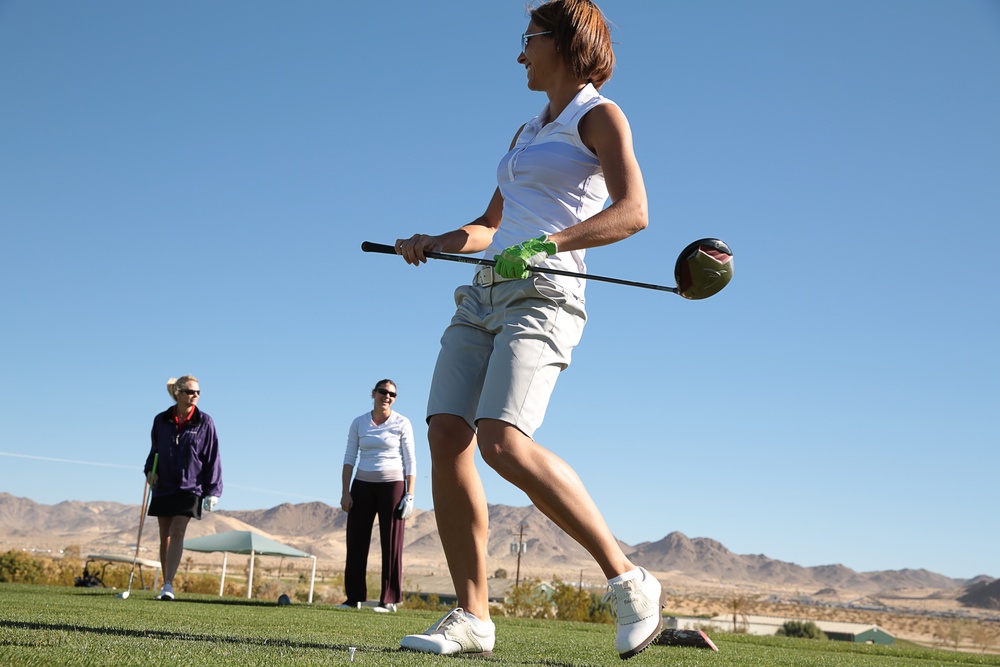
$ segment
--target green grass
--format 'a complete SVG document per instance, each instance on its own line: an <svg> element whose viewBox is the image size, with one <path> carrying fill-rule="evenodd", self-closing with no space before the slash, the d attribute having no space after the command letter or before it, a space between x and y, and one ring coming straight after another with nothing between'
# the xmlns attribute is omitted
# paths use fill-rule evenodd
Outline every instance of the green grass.
<svg viewBox="0 0 1000 667"><path fill-rule="evenodd" d="M396 614L376 614L368 610L341 610L328 605L296 604L280 607L273 602L185 594L175 603L153 601L151 591L133 591L128 600L119 599L111 589L77 588L0 584L0 665L174 665L216 667L226 665L348 665L349 647L357 647L353 666L469 664L452 659L400 651L398 641L403 634L424 631L440 614L402 609ZM1000 665L1000 656L965 654L912 647L876 647L839 642L718 634L712 636L721 651L655 646L624 664L615 654L613 626L497 617L499 642L494 657L471 664L572 666L595 665L649 665L741 667L795 667L929 667L943 665Z"/></svg>

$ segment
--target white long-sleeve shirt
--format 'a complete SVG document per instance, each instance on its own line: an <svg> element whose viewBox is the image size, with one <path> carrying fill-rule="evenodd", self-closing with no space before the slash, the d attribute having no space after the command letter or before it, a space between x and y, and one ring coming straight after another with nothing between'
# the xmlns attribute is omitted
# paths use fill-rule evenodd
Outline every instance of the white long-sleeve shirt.
<svg viewBox="0 0 1000 667"><path fill-rule="evenodd" d="M415 476L415 453L413 429L409 419L396 412L392 412L387 420L380 425L375 425L370 411L359 416L352 422L348 436L344 464L354 466L356 470L355 479L370 482L403 481L405 477Z"/></svg>

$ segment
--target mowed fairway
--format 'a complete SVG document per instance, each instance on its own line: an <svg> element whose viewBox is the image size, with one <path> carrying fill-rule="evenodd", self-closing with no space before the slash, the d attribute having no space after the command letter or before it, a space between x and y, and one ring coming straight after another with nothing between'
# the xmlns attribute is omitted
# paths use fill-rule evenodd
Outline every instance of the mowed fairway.
<svg viewBox="0 0 1000 667"><path fill-rule="evenodd" d="M0 665L175 665L217 667L224 665L349 665L349 647L356 647L353 665L452 665L451 659L400 651L397 640L404 634L426 629L440 614L401 609L397 614L377 614L367 610L341 610L328 605L277 606L273 601L257 601L190 594L173 603L154 601L152 592L134 590L128 600L116 599L114 590L0 584ZM844 643L720 634L712 636L721 651L655 646L624 664L614 651L612 626L497 617L499 640L494 657L472 664L578 666L588 665L781 666L866 667L871 666L1000 665L1000 657L907 647L877 647Z"/></svg>

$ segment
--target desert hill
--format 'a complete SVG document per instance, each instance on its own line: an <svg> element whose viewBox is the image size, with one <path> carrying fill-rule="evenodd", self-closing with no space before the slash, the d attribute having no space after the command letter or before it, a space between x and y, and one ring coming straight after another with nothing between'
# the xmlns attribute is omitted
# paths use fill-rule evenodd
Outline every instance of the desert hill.
<svg viewBox="0 0 1000 667"><path fill-rule="evenodd" d="M1000 594L995 581L985 576L966 582L922 569L860 573L842 565L807 567L774 559L761 554L742 555L734 553L717 541L702 537L692 538L675 531L657 541L631 545L621 543L626 554L634 561L659 574L674 589L714 587L811 595L818 592L844 600L867 595L918 590L924 595L955 598L967 591L987 600ZM134 551L140 506L106 502L68 501L49 506L0 492L0 551L29 548L56 551L75 545L84 553L100 552L129 553ZM585 551L534 507L490 506L489 567L513 574L519 563L511 547L521 529L528 549L521 554L520 569L522 576L557 577L567 581L601 584L602 576ZM283 504L266 510L218 511L190 524L188 537L235 530L253 530L317 556L322 568L333 572L344 566L346 514L321 502ZM433 511L417 510L407 524L405 552L408 574L435 576L447 574ZM143 540L143 556L156 558L155 530L148 527ZM371 546L377 550L377 529Z"/></svg>
<svg viewBox="0 0 1000 667"><path fill-rule="evenodd" d="M1000 579L990 581L985 577L977 577L971 584L966 587L966 593L957 599L960 602L969 606L987 609L1000 610Z"/></svg>

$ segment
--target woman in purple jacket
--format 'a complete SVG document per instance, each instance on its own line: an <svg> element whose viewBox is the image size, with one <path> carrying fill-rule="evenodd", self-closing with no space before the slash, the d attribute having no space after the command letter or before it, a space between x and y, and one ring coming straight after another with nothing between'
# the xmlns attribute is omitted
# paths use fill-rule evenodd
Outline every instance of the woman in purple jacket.
<svg viewBox="0 0 1000 667"><path fill-rule="evenodd" d="M217 434L212 418L196 407L201 393L198 378L188 375L167 381L168 391L177 404L154 417L151 435L152 445L143 470L152 488L152 498L148 514L158 518L160 541L160 559L165 584L155 599L174 600L173 579L182 558L184 537L190 518L201 518L202 511L213 511L222 493L223 486ZM158 459L156 472L151 471L156 454Z"/></svg>

